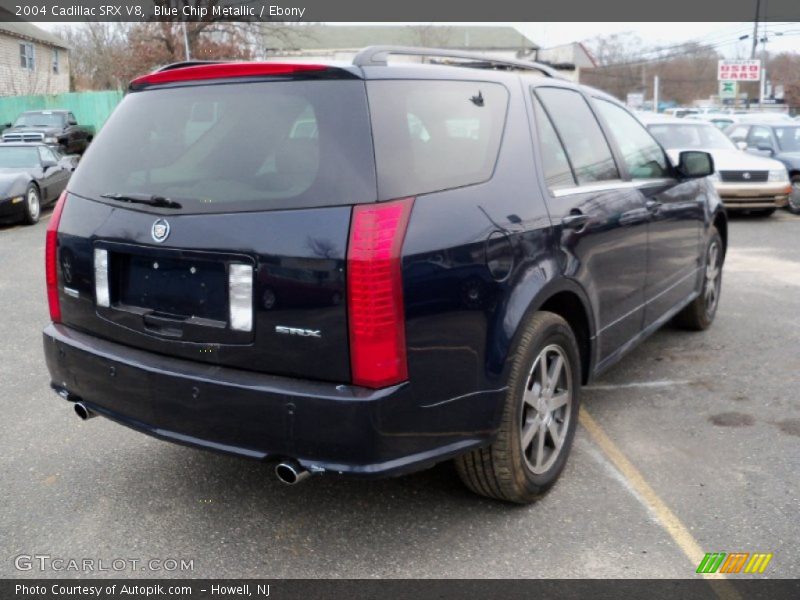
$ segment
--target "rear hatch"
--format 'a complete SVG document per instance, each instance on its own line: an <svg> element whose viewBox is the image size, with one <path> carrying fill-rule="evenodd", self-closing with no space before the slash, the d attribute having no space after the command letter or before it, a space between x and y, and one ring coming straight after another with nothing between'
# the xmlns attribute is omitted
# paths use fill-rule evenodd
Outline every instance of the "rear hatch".
<svg viewBox="0 0 800 600"><path fill-rule="evenodd" d="M189 68L138 80L91 145L72 179L58 230L60 275L63 286L61 313L65 324L97 336L165 355L274 374L333 381L350 381L345 270L352 206L376 201L375 166L364 82L347 72L330 69L295 70L284 66L230 78L211 67L197 67L193 79L182 76ZM203 68L214 77L197 79Z"/></svg>

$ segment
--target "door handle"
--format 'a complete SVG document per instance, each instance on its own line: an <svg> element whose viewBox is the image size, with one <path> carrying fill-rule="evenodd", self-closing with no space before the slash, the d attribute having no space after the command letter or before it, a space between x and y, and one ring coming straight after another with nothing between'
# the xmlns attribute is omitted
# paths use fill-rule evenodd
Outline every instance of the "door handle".
<svg viewBox="0 0 800 600"><path fill-rule="evenodd" d="M562 226L566 229L580 229L586 225L590 220L590 216L586 214L580 213L575 213L566 216L562 218Z"/></svg>
<svg viewBox="0 0 800 600"><path fill-rule="evenodd" d="M656 211L661 208L662 204L662 202L655 200L647 200L645 204L646 208L651 211Z"/></svg>

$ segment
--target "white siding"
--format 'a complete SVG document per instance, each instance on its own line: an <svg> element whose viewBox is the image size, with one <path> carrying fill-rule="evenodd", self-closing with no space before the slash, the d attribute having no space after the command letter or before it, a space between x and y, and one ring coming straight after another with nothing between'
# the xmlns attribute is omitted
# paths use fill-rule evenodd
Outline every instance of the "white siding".
<svg viewBox="0 0 800 600"><path fill-rule="evenodd" d="M36 42L19 38L0 32L0 96L19 95L54 94L69 92L69 51L62 48L57 49L59 57L59 74L53 74L53 47ZM22 67L20 59L20 47L21 43L31 43L34 47L35 69L31 71Z"/></svg>

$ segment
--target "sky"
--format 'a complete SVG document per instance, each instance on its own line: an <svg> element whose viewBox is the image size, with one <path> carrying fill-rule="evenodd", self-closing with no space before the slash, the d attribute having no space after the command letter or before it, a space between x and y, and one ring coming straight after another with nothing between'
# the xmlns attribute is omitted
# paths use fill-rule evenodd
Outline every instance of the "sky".
<svg viewBox="0 0 800 600"><path fill-rule="evenodd" d="M729 58L748 58L752 45L752 37L742 41L737 40L742 35L752 36L753 22L725 23L691 22L672 23L656 22L620 22L602 23L601 27L595 22L577 22L535 23L508 22L504 23L486 23L486 25L507 25L515 27L540 47L545 48L570 42L587 40L601 33L606 34L634 31L648 46L662 46L696 40L713 44L719 52ZM800 22L788 23L766 23L768 51L772 52L791 51L800 52ZM62 24L56 23L38 23L49 31ZM476 25L476 23L435 23L439 25ZM353 25L379 25L382 23L341 23ZM759 32L759 37L765 36L763 23Z"/></svg>

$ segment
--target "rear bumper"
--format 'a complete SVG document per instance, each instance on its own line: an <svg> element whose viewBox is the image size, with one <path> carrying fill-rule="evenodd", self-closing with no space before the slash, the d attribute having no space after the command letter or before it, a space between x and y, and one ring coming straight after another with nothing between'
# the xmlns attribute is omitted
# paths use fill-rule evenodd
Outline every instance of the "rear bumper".
<svg viewBox="0 0 800 600"><path fill-rule="evenodd" d="M789 183L744 183L716 182L715 187L727 209L751 209L780 208L787 204L788 194L792 191Z"/></svg>
<svg viewBox="0 0 800 600"><path fill-rule="evenodd" d="M71 401L81 400L88 408L119 423L164 440L262 460L293 458L310 471L369 477L392 476L421 469L491 441L498 402L502 401L503 390L470 394L470 423L447 421L448 403L425 407L415 403L409 383L378 390L266 375L162 356L95 338L62 325L48 325L43 332L45 357L54 390Z"/></svg>

